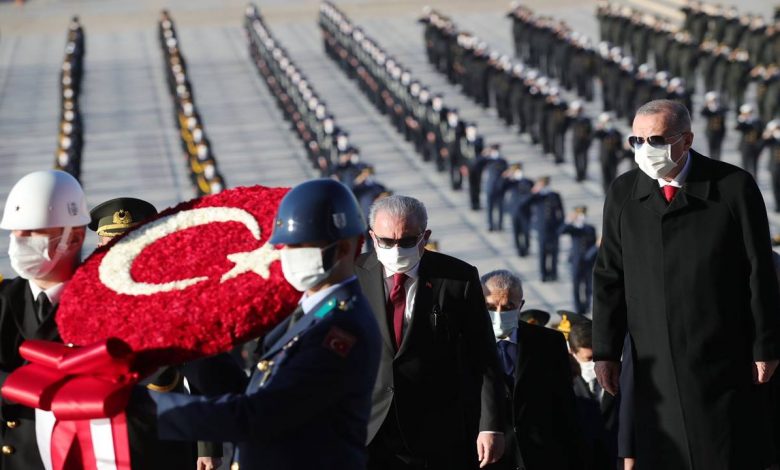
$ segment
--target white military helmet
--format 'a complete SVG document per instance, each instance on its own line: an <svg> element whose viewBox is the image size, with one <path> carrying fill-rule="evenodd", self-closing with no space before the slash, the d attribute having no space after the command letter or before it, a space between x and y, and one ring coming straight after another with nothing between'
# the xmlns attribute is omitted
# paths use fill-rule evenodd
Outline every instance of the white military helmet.
<svg viewBox="0 0 780 470"><path fill-rule="evenodd" d="M83 189L77 180L71 174L58 170L43 170L30 173L20 179L12 188L7 198L0 228L7 230L31 230L60 227L84 226L90 223L90 218Z"/></svg>

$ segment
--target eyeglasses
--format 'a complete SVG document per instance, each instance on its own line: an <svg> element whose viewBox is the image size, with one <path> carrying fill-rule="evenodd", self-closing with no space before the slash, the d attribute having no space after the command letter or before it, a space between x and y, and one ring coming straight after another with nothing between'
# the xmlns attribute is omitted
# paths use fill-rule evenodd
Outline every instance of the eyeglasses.
<svg viewBox="0 0 780 470"><path fill-rule="evenodd" d="M425 232L423 232L415 236L404 237L399 239L387 238L379 237L374 232L374 237L376 241L379 248L391 248L396 245L402 248L411 248L416 246L421 238Z"/></svg>
<svg viewBox="0 0 780 470"><path fill-rule="evenodd" d="M679 141L679 139L673 143L668 143L666 139L685 134L682 132L668 137L666 137L659 135L655 135L645 138L632 135L628 137L628 141L631 147L636 148L641 147L646 141L651 147L658 148L663 147L668 144L673 145Z"/></svg>

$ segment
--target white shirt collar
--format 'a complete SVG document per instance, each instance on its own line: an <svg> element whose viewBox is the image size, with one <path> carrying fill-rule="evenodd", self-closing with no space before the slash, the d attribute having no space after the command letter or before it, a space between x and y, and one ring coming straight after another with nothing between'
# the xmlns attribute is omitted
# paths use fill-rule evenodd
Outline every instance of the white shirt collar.
<svg viewBox="0 0 780 470"><path fill-rule="evenodd" d="M33 281L28 281L31 291L33 295L33 299L37 300L38 296L43 291L47 296L52 305L59 303L60 298L66 284L65 282L60 283L45 290L40 287Z"/></svg>
<svg viewBox="0 0 780 470"><path fill-rule="evenodd" d="M690 150L687 154L686 161L683 168L673 180L667 181L662 178L657 179L659 187L663 188L664 186L671 185L676 187L681 188L685 182L689 173L692 160Z"/></svg>
<svg viewBox="0 0 780 470"><path fill-rule="evenodd" d="M317 292L310 296L304 293L299 302L305 314L306 314L329 295L342 286L357 279L354 275L349 278L339 283Z"/></svg>

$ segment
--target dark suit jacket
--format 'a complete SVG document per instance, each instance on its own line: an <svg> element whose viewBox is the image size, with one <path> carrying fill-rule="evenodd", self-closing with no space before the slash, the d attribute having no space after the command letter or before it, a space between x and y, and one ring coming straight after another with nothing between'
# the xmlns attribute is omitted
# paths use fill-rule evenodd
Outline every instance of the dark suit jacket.
<svg viewBox="0 0 780 470"><path fill-rule="evenodd" d="M0 282L0 387L4 382L8 375L25 363L17 349L25 339L35 339L57 341L59 337L53 313L38 326L28 321L36 316L33 297L27 280L20 278ZM35 413L32 409L0 399L0 412L2 440L0 444L13 447L15 451L11 455L0 454L0 467L4 470L43 470L43 464L39 456L35 430ZM15 422L17 426L9 427L7 422Z"/></svg>
<svg viewBox="0 0 780 470"><path fill-rule="evenodd" d="M583 470L584 449L575 406L575 398L572 390L571 369L564 337L560 332L520 321L517 332L518 352L513 383L506 388L511 404L506 435L507 448L504 456L500 461L489 468L502 469L545 470Z"/></svg>
<svg viewBox="0 0 780 470"><path fill-rule="evenodd" d="M425 251L419 265L419 281L412 317L399 351L395 352L390 339L386 310L386 298L383 268L374 254L360 256L356 263L356 274L376 316L383 339L379 377L374 393L372 419L384 419L390 402L394 404L401 434L408 445L407 452L413 457L424 461L451 462L450 468L471 468L477 464L476 439L479 430L500 431L504 429L504 399L495 341L476 268L452 257L437 252ZM369 428L369 440L372 435L380 423L373 421Z"/></svg>
<svg viewBox="0 0 780 470"><path fill-rule="evenodd" d="M773 264L766 210L761 192L748 172L727 163L711 160L691 150L691 167L685 183L670 204L665 201L657 182L636 169L617 177L605 199L603 237L594 274L594 320L593 347L595 360L619 360L627 330L634 343L634 382L635 406L636 456L638 464L652 468L765 469L773 454L763 388L752 385L752 361L780 359L780 297Z"/></svg>

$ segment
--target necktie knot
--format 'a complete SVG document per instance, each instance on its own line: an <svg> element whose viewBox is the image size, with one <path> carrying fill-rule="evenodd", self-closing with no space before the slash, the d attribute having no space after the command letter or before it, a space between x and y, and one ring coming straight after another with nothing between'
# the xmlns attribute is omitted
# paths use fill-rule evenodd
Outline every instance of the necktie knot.
<svg viewBox="0 0 780 470"><path fill-rule="evenodd" d="M665 198L668 203L671 202L677 192L679 188L675 186L671 185L667 185L662 187Z"/></svg>
<svg viewBox="0 0 780 470"><path fill-rule="evenodd" d="M43 322L49 315L51 310L51 304L49 298L45 292L40 292L36 299L36 315L39 322Z"/></svg>
<svg viewBox="0 0 780 470"><path fill-rule="evenodd" d="M400 285L402 286L405 282L405 281L408 276L404 273L395 273L393 276L393 284L394 288L395 288Z"/></svg>

